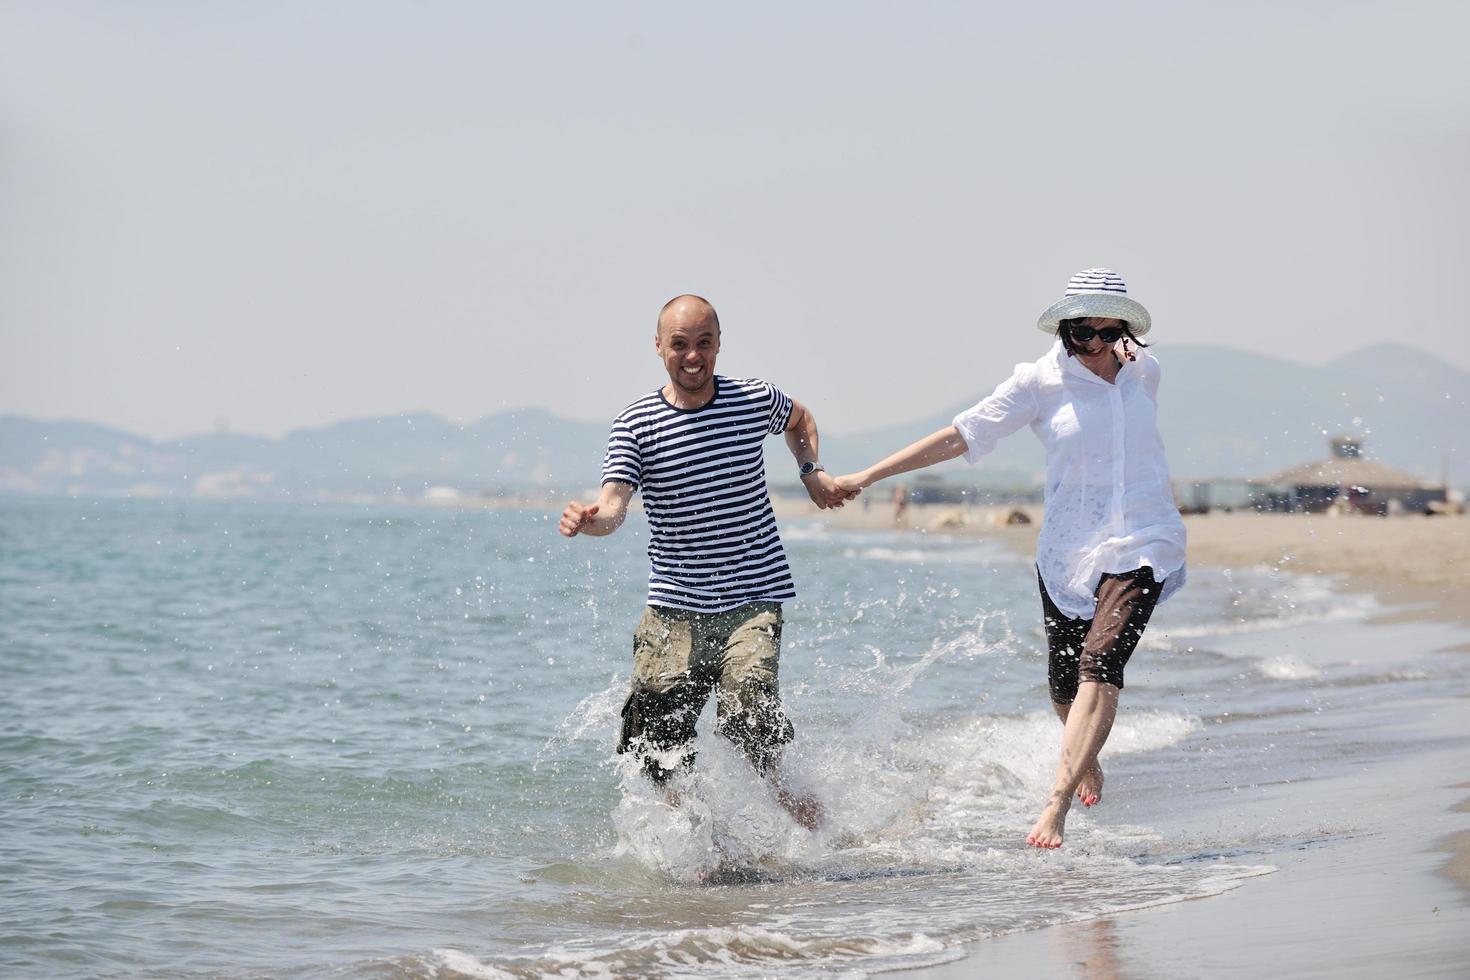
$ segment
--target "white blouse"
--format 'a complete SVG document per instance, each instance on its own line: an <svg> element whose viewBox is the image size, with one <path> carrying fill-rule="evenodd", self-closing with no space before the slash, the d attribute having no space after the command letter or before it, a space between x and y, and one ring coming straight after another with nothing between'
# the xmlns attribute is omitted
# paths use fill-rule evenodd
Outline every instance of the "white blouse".
<svg viewBox="0 0 1470 980"><path fill-rule="evenodd" d="M981 402L956 417L953 423L966 444L965 459L973 464L993 450L999 439L1029 424L1046 449L1045 513L1038 543L1037 565L1045 588L1058 608L1070 617L1088 619L1094 616L1096 587L1103 574L1128 572L1147 564L1163 584L1160 601L1168 599L1185 581L1186 531L1173 497L1163 446L1157 427L1156 402L1161 367L1148 352L1136 352L1137 361L1125 361L1113 384L1105 381L1066 353L1059 339L1048 353L1033 363L1018 364L1012 376Z"/></svg>

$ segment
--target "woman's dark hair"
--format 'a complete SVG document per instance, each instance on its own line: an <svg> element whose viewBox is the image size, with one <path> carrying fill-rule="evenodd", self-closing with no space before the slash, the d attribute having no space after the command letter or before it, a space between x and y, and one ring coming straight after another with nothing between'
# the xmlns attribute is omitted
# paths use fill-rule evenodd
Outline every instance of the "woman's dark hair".
<svg viewBox="0 0 1470 980"><path fill-rule="evenodd" d="M1084 318L1071 318L1060 320L1056 335L1061 339L1068 356L1074 356L1078 353L1071 336L1070 328ZM1123 329L1124 349L1129 361L1134 359L1128 348L1130 342L1140 348L1151 346L1143 342L1134 335L1127 321L1123 321Z"/></svg>

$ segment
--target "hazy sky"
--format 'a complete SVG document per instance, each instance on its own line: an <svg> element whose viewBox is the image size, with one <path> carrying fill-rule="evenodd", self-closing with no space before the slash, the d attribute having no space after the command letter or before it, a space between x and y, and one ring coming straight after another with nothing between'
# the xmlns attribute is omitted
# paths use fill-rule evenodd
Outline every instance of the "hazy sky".
<svg viewBox="0 0 1470 980"><path fill-rule="evenodd" d="M160 438L228 426L266 435L349 417L422 409L464 420L523 404L601 420L664 380L650 342L656 309L675 292L701 292L720 309L725 333L721 372L766 376L809 404L829 432L909 419L981 393L1048 344L1033 323L1079 267L1110 265L1152 311L1161 360L1172 343L1221 344L1316 363L1382 339L1405 340L1470 370L1465 278L1470 269L1470 3L866 4L72 3L0 2L0 413L92 419Z"/></svg>

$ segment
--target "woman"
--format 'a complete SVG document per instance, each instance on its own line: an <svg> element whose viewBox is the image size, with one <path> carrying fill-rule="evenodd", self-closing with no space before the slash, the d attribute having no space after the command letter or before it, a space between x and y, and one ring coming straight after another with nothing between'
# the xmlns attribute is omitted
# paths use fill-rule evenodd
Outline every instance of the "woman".
<svg viewBox="0 0 1470 980"><path fill-rule="evenodd" d="M861 489L888 477L963 456L972 464L994 449L998 440L1028 424L1046 448L1045 514L1038 542L1037 564L1049 654L1048 679L1053 707L1065 726L1054 788L1026 841L1036 847L1060 847L1073 793L1088 807L1101 799L1103 776L1096 760L1114 722L1125 667L1156 605L1177 590L1185 580L1185 529L1174 501L1156 420L1156 401L1160 372L1156 358L1139 350L1151 324L1147 309L1127 296L1123 279L1108 269L1088 269L1071 278L1064 297L1041 314L1037 327L1057 338L1048 352L1034 363L1023 363L989 396L938 431L861 472L838 478L843 489Z"/></svg>

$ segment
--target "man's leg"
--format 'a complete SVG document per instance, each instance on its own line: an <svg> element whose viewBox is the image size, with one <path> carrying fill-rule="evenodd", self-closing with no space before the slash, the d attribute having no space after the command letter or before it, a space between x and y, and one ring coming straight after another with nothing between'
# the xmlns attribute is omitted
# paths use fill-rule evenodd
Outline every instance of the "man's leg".
<svg viewBox="0 0 1470 980"><path fill-rule="evenodd" d="M778 800L799 824L813 830L821 821L822 809L816 800L793 793L780 778L779 764L782 748L794 738L794 728L784 712L779 696L778 675L782 619L780 603L758 602L731 611L730 631L723 645L717 698L719 732L740 747L755 769L772 784Z"/></svg>
<svg viewBox="0 0 1470 980"><path fill-rule="evenodd" d="M695 650L695 613L648 605L634 633L634 659L630 693L623 708L618 753L633 752L647 775L662 787L675 772L689 769L695 760L691 744L698 716L709 694L711 676L701 666Z"/></svg>

